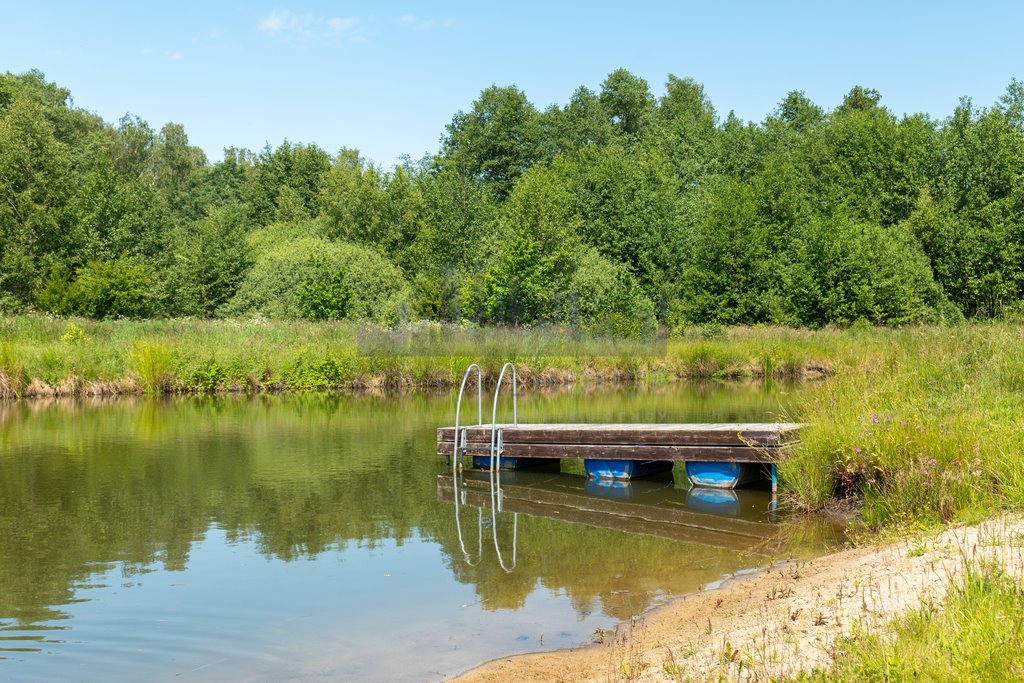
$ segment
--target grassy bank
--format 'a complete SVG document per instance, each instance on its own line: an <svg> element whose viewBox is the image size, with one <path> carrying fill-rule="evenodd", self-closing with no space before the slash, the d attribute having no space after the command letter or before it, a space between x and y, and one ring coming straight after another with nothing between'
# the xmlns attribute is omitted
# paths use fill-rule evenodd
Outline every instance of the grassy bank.
<svg viewBox="0 0 1024 683"><path fill-rule="evenodd" d="M809 511L824 507L837 497L853 497L863 503L861 518L870 528L976 521L994 510L1024 504L1024 348L1020 326L991 324L944 329L923 329L883 336L889 345L885 353L867 353L863 362L844 365L841 371L826 381L794 412L793 418L809 423L799 447L779 472L792 503Z"/></svg>
<svg viewBox="0 0 1024 683"><path fill-rule="evenodd" d="M506 360L517 362L520 382L537 385L592 381L656 381L678 378L819 376L831 372L843 356L852 358L852 338L844 333L812 333L780 329L745 329L728 332L692 330L675 339L628 340L590 337L564 328L464 328L427 324L392 330L348 323L182 320L122 321L99 322L20 315L0 320L0 397L102 393L208 393L228 391L266 392L298 390L343 390L363 387L452 386L468 363L479 362L491 378Z"/></svg>

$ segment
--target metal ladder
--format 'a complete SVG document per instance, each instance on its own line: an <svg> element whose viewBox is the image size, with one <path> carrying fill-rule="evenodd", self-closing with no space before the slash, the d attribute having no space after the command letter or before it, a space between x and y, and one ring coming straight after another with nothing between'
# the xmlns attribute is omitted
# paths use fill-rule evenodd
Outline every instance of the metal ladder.
<svg viewBox="0 0 1024 683"><path fill-rule="evenodd" d="M453 455L451 461L454 476L456 468L461 468L461 458L468 449L468 427L460 428L461 406L467 383L472 372L476 371L478 394L478 420L475 426L482 427L482 371L478 364L472 363L465 370L458 395L455 414ZM501 370L495 389L492 410L492 418L490 435L489 466L492 471L500 468L500 458L503 447L502 430L498 429L496 418L500 391L506 372L511 369L513 426L518 426L517 399L517 378L515 364L506 361Z"/></svg>
<svg viewBox="0 0 1024 683"><path fill-rule="evenodd" d="M500 483L500 459L503 448L502 430L497 429L497 408L500 391L506 372L511 369L513 400L513 426L518 425L517 400L517 379L515 365L507 361L501 369L495 389L492 411L489 454L489 485L491 500L491 525L495 550L501 567L508 574L515 569L517 562L518 513L513 513L513 543L510 567L506 564L499 546L497 531L497 512L501 512L502 502ZM459 428L461 405L468 380L472 372L476 371L478 394L478 427L482 426L482 372L478 364L472 363L465 369L456 405L452 467L456 525L460 546L467 564L475 567L482 558L482 509L478 521L478 553L476 563L472 562L471 556L466 550L461 527L459 508L461 495L466 493L459 488L459 473L462 468L462 458L468 449L468 427Z"/></svg>

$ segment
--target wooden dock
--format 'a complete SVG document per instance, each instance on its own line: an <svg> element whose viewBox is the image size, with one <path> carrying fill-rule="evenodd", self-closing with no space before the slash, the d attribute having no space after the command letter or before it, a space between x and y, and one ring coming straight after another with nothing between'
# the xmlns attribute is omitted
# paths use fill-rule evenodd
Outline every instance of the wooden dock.
<svg viewBox="0 0 1024 683"><path fill-rule="evenodd" d="M502 467L512 469L560 459L583 459L590 477L626 479L671 468L672 462L703 463L714 476L703 480L695 479L697 468L688 466L688 473L695 484L732 488L751 476L749 464L770 464L774 476L774 463L785 457L787 449L797 442L802 425L795 423L690 423L670 424L652 423L648 424L497 424L494 441L498 446ZM491 425L459 426L459 454L473 456L475 467L489 467L492 440ZM437 451L439 455L450 456L455 452L456 432L455 427L442 427L437 429Z"/></svg>

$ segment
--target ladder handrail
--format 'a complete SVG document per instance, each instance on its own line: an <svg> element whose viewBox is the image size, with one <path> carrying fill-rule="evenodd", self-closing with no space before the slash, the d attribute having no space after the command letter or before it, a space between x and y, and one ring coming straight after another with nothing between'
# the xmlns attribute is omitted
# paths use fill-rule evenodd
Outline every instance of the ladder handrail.
<svg viewBox="0 0 1024 683"><path fill-rule="evenodd" d="M498 540L498 530L497 513L503 511L502 492L500 488L500 469L492 470L490 481L491 509L491 524L495 553L501 568L507 573L512 573L517 565L518 512L513 512L513 531L511 561L511 566L506 565Z"/></svg>
<svg viewBox="0 0 1024 683"><path fill-rule="evenodd" d="M480 367L477 363L472 363L465 369L458 396L455 416L453 454L453 476L456 467L461 466L461 461L459 451L460 442L459 423L461 404L468 379L472 370L476 370L478 390L478 418L477 425L482 424L482 372ZM465 429L461 437L463 448L465 448L466 434L465 436Z"/></svg>
<svg viewBox="0 0 1024 683"><path fill-rule="evenodd" d="M499 562L499 566L507 573L511 573L517 567L517 545L518 523L518 512L513 512L513 535L512 544L511 567L506 566L504 559L499 546L498 538L496 512L492 498L491 516L492 520L491 524L495 551ZM500 506L500 491L498 505Z"/></svg>
<svg viewBox="0 0 1024 683"><path fill-rule="evenodd" d="M489 474L492 518L492 531L495 549L499 562L500 567L507 573L511 573L515 569L517 562L516 554L517 548L518 513L513 514L513 533L512 566L508 567L505 563L499 547L497 529L497 513L502 505L502 499L500 487L500 459L503 446L502 434L497 428L497 410L500 391L506 371L510 369L513 395L513 426L518 425L517 404L517 375L515 365L507 361L502 367L496 384L492 408L492 414L490 452L490 470Z"/></svg>
<svg viewBox="0 0 1024 683"><path fill-rule="evenodd" d="M462 465L462 459L460 453L460 442L463 449L467 447L467 437L464 429L460 436L459 427L461 404L467 383L472 371L476 370L478 394L478 418L477 425L482 424L482 372L480 366L476 363L471 363L464 372L457 400L455 417L453 450L452 459L453 493L456 526L460 545L466 563L471 566L476 566L482 559L482 509L478 514L478 553L476 563L472 562L471 555L467 551L464 543L459 512L460 497L458 473Z"/></svg>
<svg viewBox="0 0 1024 683"><path fill-rule="evenodd" d="M503 379L507 370L511 368L512 374L513 408L513 426L517 425L517 377L515 365L507 361L503 366L499 375L495 389L492 411L492 420L490 436L490 466L492 473L500 464L501 439L497 432L497 424L496 420L498 401Z"/></svg>
<svg viewBox="0 0 1024 683"><path fill-rule="evenodd" d="M483 510L478 508L478 551L476 563L472 561L470 553L466 549L463 537L460 515L459 516L460 492L464 497L465 491L459 491L458 480L457 476L453 478L453 497L454 503L456 528L461 549L464 556L464 560L469 566L474 567L482 560L482 550L483 546L482 542Z"/></svg>

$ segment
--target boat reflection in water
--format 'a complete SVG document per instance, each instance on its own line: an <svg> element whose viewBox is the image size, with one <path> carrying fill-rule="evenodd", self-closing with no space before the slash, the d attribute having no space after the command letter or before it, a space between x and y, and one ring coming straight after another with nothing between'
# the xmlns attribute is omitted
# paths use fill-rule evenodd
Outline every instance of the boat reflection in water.
<svg viewBox="0 0 1024 683"><path fill-rule="evenodd" d="M686 494L686 506L692 510L709 512L717 515L736 516L740 513L740 501L736 491L731 489L721 489L705 487L692 487Z"/></svg>
<svg viewBox="0 0 1024 683"><path fill-rule="evenodd" d="M583 490L587 495L609 499L627 501L633 499L634 488L629 480L613 479L597 479L588 477L585 482Z"/></svg>
<svg viewBox="0 0 1024 683"><path fill-rule="evenodd" d="M455 503L456 524L466 561L472 563L477 561L485 543L492 539L503 569L510 571L514 567L516 534L520 514L698 544L723 549L757 553L779 534L781 526L775 523L774 499L770 491L753 489L733 490L679 487L670 473L631 481L590 479L550 469L491 473L471 470L439 475L437 481L438 499ZM512 548L499 548L496 513L511 513L512 537ZM463 529L460 507L478 508L478 520L470 522L477 530Z"/></svg>

